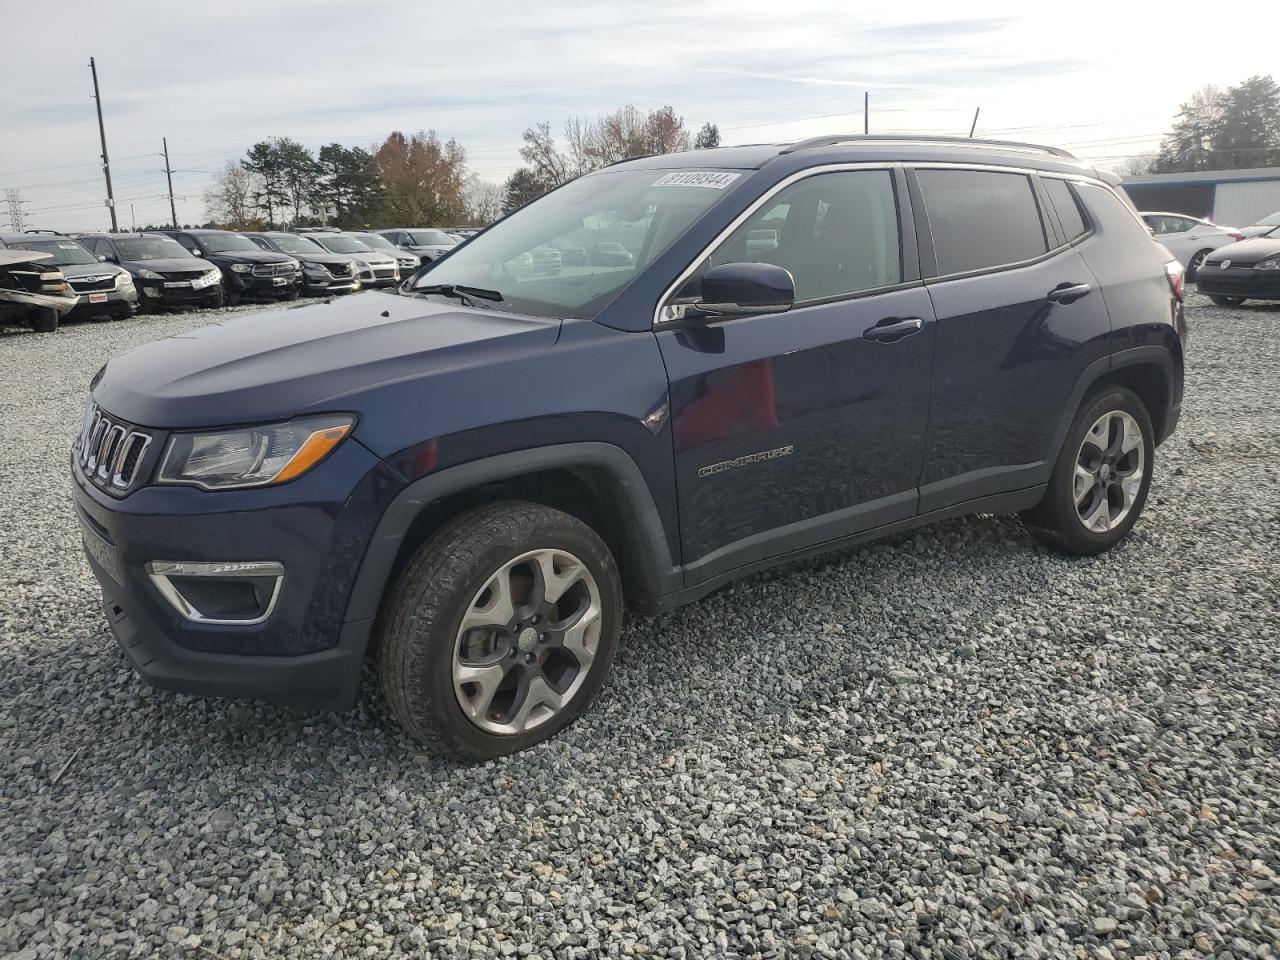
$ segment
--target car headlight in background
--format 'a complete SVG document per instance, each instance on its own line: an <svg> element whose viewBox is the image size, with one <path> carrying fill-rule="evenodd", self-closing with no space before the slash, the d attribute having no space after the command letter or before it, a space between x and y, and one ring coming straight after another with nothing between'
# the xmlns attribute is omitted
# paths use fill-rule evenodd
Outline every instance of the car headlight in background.
<svg viewBox="0 0 1280 960"><path fill-rule="evenodd" d="M357 260L356 265L359 269L366 270L371 269L369 263L361 260Z"/></svg>
<svg viewBox="0 0 1280 960"><path fill-rule="evenodd" d="M349 415L320 415L300 418L282 423L217 431L173 434L169 442L157 478L158 483L195 485L209 490L257 487L281 484L302 476L325 459L350 433L355 419Z"/></svg>
<svg viewBox="0 0 1280 960"><path fill-rule="evenodd" d="M115 282L117 289L133 285L133 279L131 274L121 269L116 275Z"/></svg>
<svg viewBox="0 0 1280 960"><path fill-rule="evenodd" d="M163 276L157 272L145 269L139 269L139 275L142 279L151 280L163 280Z"/></svg>
<svg viewBox="0 0 1280 960"><path fill-rule="evenodd" d="M300 261L292 259L287 262L292 269L297 270L301 265Z"/></svg>
<svg viewBox="0 0 1280 960"><path fill-rule="evenodd" d="M231 270L237 273L250 273L253 265L248 263L233 263L231 266Z"/></svg>
<svg viewBox="0 0 1280 960"><path fill-rule="evenodd" d="M203 289L216 284L221 280L222 276L221 272L218 268L214 268L195 280L191 283L193 289Z"/></svg>
<svg viewBox="0 0 1280 960"><path fill-rule="evenodd" d="M1273 257L1255 264L1254 269L1259 270L1280 270L1280 257Z"/></svg>

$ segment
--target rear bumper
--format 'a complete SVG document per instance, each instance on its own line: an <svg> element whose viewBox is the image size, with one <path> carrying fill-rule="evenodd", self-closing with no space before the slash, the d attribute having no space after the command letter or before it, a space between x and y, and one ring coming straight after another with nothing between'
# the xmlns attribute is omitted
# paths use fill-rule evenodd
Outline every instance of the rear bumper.
<svg viewBox="0 0 1280 960"><path fill-rule="evenodd" d="M1197 274L1196 285L1199 292L1211 296L1236 297L1255 299L1280 299L1280 271L1260 271L1247 267L1222 270L1206 263Z"/></svg>

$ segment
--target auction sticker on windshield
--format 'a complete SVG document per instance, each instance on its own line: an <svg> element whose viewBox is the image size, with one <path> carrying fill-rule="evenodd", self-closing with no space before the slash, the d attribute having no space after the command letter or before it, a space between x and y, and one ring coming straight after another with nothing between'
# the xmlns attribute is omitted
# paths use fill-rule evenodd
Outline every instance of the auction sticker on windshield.
<svg viewBox="0 0 1280 960"><path fill-rule="evenodd" d="M717 189L724 189L739 177L740 173L710 172L678 172L666 174L660 178L651 186L655 187L666 186L690 186Z"/></svg>

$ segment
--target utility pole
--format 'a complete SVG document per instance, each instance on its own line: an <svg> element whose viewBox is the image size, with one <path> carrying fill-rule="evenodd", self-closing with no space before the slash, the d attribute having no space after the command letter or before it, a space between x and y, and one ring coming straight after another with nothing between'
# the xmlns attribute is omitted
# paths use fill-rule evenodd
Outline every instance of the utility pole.
<svg viewBox="0 0 1280 960"><path fill-rule="evenodd" d="M90 66L93 79L94 91L102 151L101 155L106 185L107 197L106 204L110 210L111 228L112 232L118 232L118 224L113 193L103 119L101 101L95 61L91 56Z"/></svg>
<svg viewBox="0 0 1280 960"><path fill-rule="evenodd" d="M869 91L864 91L864 135L869 134Z"/></svg>
<svg viewBox="0 0 1280 960"><path fill-rule="evenodd" d="M130 205L131 223L131 232L137 233L136 223L136 219L134 209L134 205L131 201Z"/></svg>
<svg viewBox="0 0 1280 960"><path fill-rule="evenodd" d="M980 111L980 106L974 109L975 111L969 134L969 138L973 138L976 130L976 124L977 124Z"/></svg>
<svg viewBox="0 0 1280 960"><path fill-rule="evenodd" d="M176 215L176 208L174 202L170 164L167 146L167 136L162 139L164 148L165 170L168 183L168 192L171 211L172 225L175 230L179 226Z"/></svg>
<svg viewBox="0 0 1280 960"><path fill-rule="evenodd" d="M15 188L7 188L5 193L12 230L17 233L23 232L25 228L25 219L22 205L26 202L21 197L20 189Z"/></svg>

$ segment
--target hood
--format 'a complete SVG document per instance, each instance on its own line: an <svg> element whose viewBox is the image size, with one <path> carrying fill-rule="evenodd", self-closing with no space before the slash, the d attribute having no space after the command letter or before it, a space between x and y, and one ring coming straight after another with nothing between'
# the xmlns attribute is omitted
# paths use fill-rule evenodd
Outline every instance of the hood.
<svg viewBox="0 0 1280 960"><path fill-rule="evenodd" d="M162 429L230 425L281 420L312 412L362 412L361 395L381 387L449 371L492 365L503 358L553 346L557 338L560 322L389 294L372 292L327 303L312 303L235 318L140 347L108 362L94 390L94 397L106 411L138 425Z"/></svg>
<svg viewBox="0 0 1280 960"><path fill-rule="evenodd" d="M289 254L290 257L303 263L313 263L327 266L336 265L345 265L354 263L356 258L352 255L344 254L338 254L325 252L321 253Z"/></svg>
<svg viewBox="0 0 1280 960"><path fill-rule="evenodd" d="M91 277L115 277L121 268L112 263L104 262L99 263L64 265L60 267L65 277L69 279L79 279Z"/></svg>
<svg viewBox="0 0 1280 960"><path fill-rule="evenodd" d="M145 269L161 273L169 272L201 270L205 272L214 269L214 265L202 258L165 258L148 260L122 261L120 265L133 272ZM105 270L116 265L105 261L101 266Z"/></svg>
<svg viewBox="0 0 1280 960"><path fill-rule="evenodd" d="M1256 224L1239 228L1238 232L1247 238L1268 236L1280 231L1280 227L1275 225L1261 224Z"/></svg>
<svg viewBox="0 0 1280 960"><path fill-rule="evenodd" d="M1216 264L1228 259L1232 261L1233 265L1248 266L1263 260L1280 255L1280 238L1256 237L1225 245L1214 250L1206 259L1206 263Z"/></svg>
<svg viewBox="0 0 1280 960"><path fill-rule="evenodd" d="M277 252L262 250L238 250L208 254L206 259L223 259L235 262L264 263L280 263L297 258Z"/></svg>

